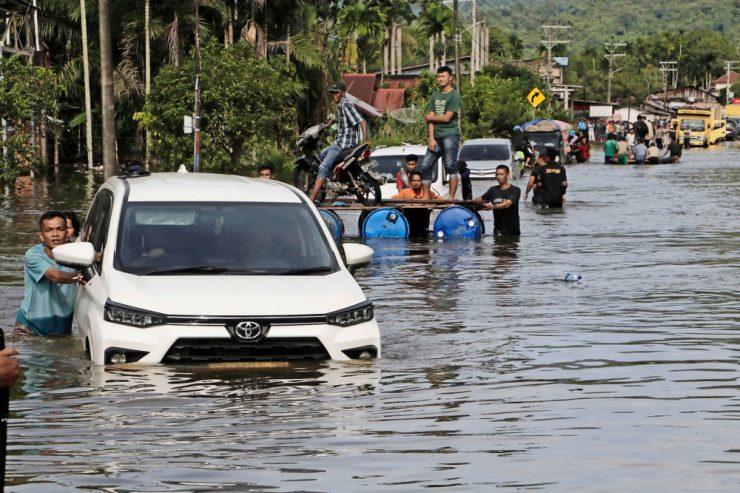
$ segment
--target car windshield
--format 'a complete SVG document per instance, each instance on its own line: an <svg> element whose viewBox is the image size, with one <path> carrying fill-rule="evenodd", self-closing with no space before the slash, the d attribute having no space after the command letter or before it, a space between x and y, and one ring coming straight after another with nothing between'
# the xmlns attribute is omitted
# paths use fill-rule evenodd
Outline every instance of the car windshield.
<svg viewBox="0 0 740 493"><path fill-rule="evenodd" d="M384 176L387 178L388 182L395 182L397 173L406 165L406 154L402 155L372 156L372 160L376 161L379 165L374 170L375 172ZM432 182L436 182L438 175L438 166L434 166L432 170ZM424 155L422 154L418 156L416 169L420 171L420 168Z"/></svg>
<svg viewBox="0 0 740 493"><path fill-rule="evenodd" d="M317 220L304 204L263 203L170 203L130 202L124 210L119 228L114 267L121 271L139 275L211 274L260 275L305 275L333 272L337 267L335 258Z"/></svg>
<svg viewBox="0 0 740 493"><path fill-rule="evenodd" d="M474 145L463 145L460 151L459 159L465 161L502 161L511 159L509 148L506 144L476 144Z"/></svg>
<svg viewBox="0 0 740 493"><path fill-rule="evenodd" d="M531 144L536 147L559 147L562 142L562 137L560 132L534 132L532 133L528 133L528 138Z"/></svg>
<svg viewBox="0 0 740 493"><path fill-rule="evenodd" d="M702 131L704 130L704 120L698 119L683 119L681 126L681 130Z"/></svg>

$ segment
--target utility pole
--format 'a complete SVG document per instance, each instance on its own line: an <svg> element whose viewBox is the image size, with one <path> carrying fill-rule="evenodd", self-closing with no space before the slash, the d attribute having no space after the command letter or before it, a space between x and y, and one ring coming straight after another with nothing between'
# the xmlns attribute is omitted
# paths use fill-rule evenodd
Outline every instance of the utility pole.
<svg viewBox="0 0 740 493"><path fill-rule="evenodd" d="M731 85L730 80L730 74L733 64L740 63L739 61L735 61L725 60L726 68L726 106L729 105L730 97L729 97Z"/></svg>
<svg viewBox="0 0 740 493"><path fill-rule="evenodd" d="M627 45L624 43L605 43L605 46L608 53L605 57L609 63L608 79L607 94L607 102L611 104L611 91L612 81L614 73L621 69L613 69L613 62L616 58L622 56L626 55L623 53L615 53L617 49Z"/></svg>
<svg viewBox="0 0 740 493"><path fill-rule="evenodd" d="M458 0L453 0L453 18L454 40L455 70L455 82L456 86L455 88L461 95L461 83L460 74L461 70L460 65L460 40ZM462 133L462 108L458 115L458 125Z"/></svg>
<svg viewBox="0 0 740 493"><path fill-rule="evenodd" d="M193 172L200 172L201 156L201 88L200 75L201 71L200 58L200 40L199 17L199 0L195 0L195 51L194 55L195 61L195 97L193 121L194 147L194 159Z"/></svg>
<svg viewBox="0 0 740 493"><path fill-rule="evenodd" d="M551 67L552 65L552 48L557 45L562 44L566 44L570 42L566 40L557 40L553 39L556 32L563 32L558 30L570 29L571 26L557 25L543 25L540 27L544 30L546 39L540 41L547 47L547 84L552 85Z"/></svg>
<svg viewBox="0 0 740 493"><path fill-rule="evenodd" d="M668 76L669 72L672 76L677 70L678 61L660 61L660 70L663 74L664 109L668 110L667 98Z"/></svg>
<svg viewBox="0 0 740 493"><path fill-rule="evenodd" d="M471 36L471 45L470 68L470 77L471 83L474 83L476 67L477 63L477 57L479 52L478 45L478 27L476 21L476 12L477 2L476 0L472 0L472 13Z"/></svg>

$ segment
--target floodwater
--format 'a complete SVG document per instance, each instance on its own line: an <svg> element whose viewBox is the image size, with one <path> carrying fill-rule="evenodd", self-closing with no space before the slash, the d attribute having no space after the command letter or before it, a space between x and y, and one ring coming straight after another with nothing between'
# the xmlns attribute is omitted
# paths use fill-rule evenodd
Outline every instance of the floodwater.
<svg viewBox="0 0 740 493"><path fill-rule="evenodd" d="M679 165L635 166L578 165L569 167L568 203L562 211L537 210L529 203L520 205L523 236L517 241L498 241L487 235L480 242L375 241L376 260L356 276L375 306L383 337L383 359L371 362L331 362L309 367L239 370L174 367L91 368L76 339L8 341L21 349L25 375L12 393L6 492L274 492L419 491L432 488L448 491L537 490L562 492L740 492L740 214L740 145L729 143L687 152ZM81 175L3 199L0 214L0 313L3 328L10 328L22 296L22 254L34 240L38 211L51 207L84 210L96 185ZM581 284L566 284L560 280L568 270L583 275ZM491 184L474 182L477 195ZM490 232L491 213L484 214Z"/></svg>

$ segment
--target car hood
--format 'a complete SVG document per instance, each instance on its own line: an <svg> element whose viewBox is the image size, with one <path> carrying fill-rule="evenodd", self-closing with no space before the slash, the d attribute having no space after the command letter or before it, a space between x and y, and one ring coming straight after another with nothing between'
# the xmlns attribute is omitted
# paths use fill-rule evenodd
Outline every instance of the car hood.
<svg viewBox="0 0 740 493"><path fill-rule="evenodd" d="M108 296L114 302L150 311L172 315L236 316L241 315L306 315L327 313L363 302L366 297L352 276L345 269L328 275L282 276L187 275L167 276L139 276L118 272L114 279L109 277Z"/></svg>

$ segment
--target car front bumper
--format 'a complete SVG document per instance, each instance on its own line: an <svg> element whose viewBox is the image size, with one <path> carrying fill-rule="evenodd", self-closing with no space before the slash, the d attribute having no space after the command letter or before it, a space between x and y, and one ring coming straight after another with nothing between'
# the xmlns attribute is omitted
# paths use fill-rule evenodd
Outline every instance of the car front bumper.
<svg viewBox="0 0 740 493"><path fill-rule="evenodd" d="M101 322L99 328L90 332L90 354L94 364L110 364L112 354L119 353L128 356L126 363L134 361L144 364L184 364L245 361L311 361L331 359L346 360L361 357L380 357L380 336L376 319L346 327L324 324L273 325L263 340L256 342L243 342L234 337L224 325L164 325L140 328L106 322Z"/></svg>

